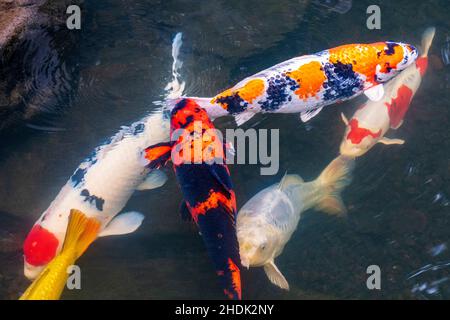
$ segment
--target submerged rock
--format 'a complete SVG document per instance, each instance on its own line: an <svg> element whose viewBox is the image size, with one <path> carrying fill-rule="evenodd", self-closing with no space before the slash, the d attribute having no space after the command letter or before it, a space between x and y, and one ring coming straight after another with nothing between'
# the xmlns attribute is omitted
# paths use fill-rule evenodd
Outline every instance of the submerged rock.
<svg viewBox="0 0 450 320"><path fill-rule="evenodd" d="M69 70L68 66L63 57L68 53L75 43L76 33L65 28L66 1L24 0L0 0L0 134L9 129L28 123L44 113L56 113L67 104L67 99L73 89L71 82L75 79L73 70Z"/></svg>

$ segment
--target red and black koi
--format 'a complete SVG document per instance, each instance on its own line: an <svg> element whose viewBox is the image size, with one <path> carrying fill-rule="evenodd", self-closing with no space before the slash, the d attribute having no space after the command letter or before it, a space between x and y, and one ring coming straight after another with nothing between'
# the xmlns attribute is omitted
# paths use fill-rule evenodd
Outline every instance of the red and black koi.
<svg viewBox="0 0 450 320"><path fill-rule="evenodd" d="M145 151L145 159L149 162L147 167L156 168L163 166L172 158L175 173L184 197L183 213L191 217L198 226L209 254L215 266L216 272L220 279L225 295L231 299L241 299L240 263L239 250L235 227L236 215L236 201L229 170L226 165L224 146L205 110L192 100L183 98L171 111L171 142L157 144L149 147Z"/></svg>

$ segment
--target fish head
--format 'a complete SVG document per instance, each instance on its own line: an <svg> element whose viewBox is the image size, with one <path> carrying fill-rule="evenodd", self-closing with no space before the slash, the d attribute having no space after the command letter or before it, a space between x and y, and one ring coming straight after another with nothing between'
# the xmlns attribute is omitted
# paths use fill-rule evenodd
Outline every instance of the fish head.
<svg viewBox="0 0 450 320"><path fill-rule="evenodd" d="M172 130L181 129L187 129L196 121L198 121L207 124L212 128L212 124L205 109L201 107L193 100L188 98L184 98L177 103L171 112L171 126Z"/></svg>
<svg viewBox="0 0 450 320"><path fill-rule="evenodd" d="M23 246L24 258L24 274L29 280L35 279L50 261L57 255L60 244L59 237L39 224L35 224L26 238Z"/></svg>
<svg viewBox="0 0 450 320"><path fill-rule="evenodd" d="M382 135L382 129L375 130L372 128L366 128L360 124L357 118L352 118L348 123L346 129L345 134L340 146L340 151L341 155L352 158L359 157L363 155L373 147L378 142Z"/></svg>
<svg viewBox="0 0 450 320"><path fill-rule="evenodd" d="M387 82L414 63L418 57L418 50L414 46L399 42L389 42L389 41L377 45L378 50L377 51L378 62L376 66L376 81L379 83Z"/></svg>
<svg viewBox="0 0 450 320"><path fill-rule="evenodd" d="M262 266L268 261L272 259L274 250L273 243L269 238L270 233L265 230L266 229L263 224L256 221L251 222L247 221L243 223L240 221L241 223L238 222L237 235L239 243L239 250L242 266L248 268L251 266Z"/></svg>

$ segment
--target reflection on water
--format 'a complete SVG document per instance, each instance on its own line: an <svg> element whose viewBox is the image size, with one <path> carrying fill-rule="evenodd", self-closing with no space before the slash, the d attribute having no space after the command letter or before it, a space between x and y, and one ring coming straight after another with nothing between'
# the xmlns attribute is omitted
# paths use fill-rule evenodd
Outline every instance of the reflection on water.
<svg viewBox="0 0 450 320"><path fill-rule="evenodd" d="M441 49L445 46L450 20L443 0L426 1L413 6L407 1L379 1L383 13L381 30L370 31L365 28L366 10L371 1L354 1L351 10L343 14L328 9L311 1L189 1L108 1L86 2L83 8L83 21L76 50L66 55L48 55L49 50L61 50L61 41L55 49L52 39L61 39L57 30L40 34L42 46L24 46L24 52L35 60L28 85L40 93L28 105L35 101L44 108L56 103L69 110L55 121L43 124L66 129L62 131L24 130L3 142L0 155L0 298L15 299L27 285L22 272L21 242L40 213L45 210L77 166L103 139L157 107L150 102L160 100L171 77L171 41L177 32L183 32L183 44L180 55L183 65L181 71L188 95L211 96L251 74L289 58L346 43L395 40L418 44L423 30L432 24L438 28L430 54L430 67L405 119L405 124L389 137L405 139L403 147L378 145L357 161L353 182L342 195L350 213L347 219L337 219L311 210L305 214L299 227L277 262L291 286L290 292L281 291L269 283L261 269L243 271L243 294L245 298L265 299L332 298L449 298L450 254L447 248L449 236L450 160L448 69L441 61ZM181 195L171 172L170 180L162 189L135 193L124 211L137 210L147 214L143 226L134 234L97 240L79 261L83 274L83 291L66 291L62 298L74 299L119 298L157 299L162 298L222 298L204 247L193 226L182 221L178 211ZM339 113L352 114L362 98L325 110L305 126L296 115L272 115L258 116L243 127L280 128L280 173L276 176L259 176L259 166L230 166L239 207L263 188L279 181L285 171L300 174L306 181L314 179L338 152L344 129ZM379 265L382 273L382 291L369 291L366 286L366 267L374 264ZM218 128L234 126L228 118L217 121ZM50 96L56 99L48 103L40 99ZM74 97L66 90L74 88Z"/></svg>

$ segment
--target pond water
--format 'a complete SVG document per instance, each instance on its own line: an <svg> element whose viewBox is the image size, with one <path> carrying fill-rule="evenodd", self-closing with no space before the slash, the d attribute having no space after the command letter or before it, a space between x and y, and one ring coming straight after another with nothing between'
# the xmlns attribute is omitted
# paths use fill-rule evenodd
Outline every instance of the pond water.
<svg viewBox="0 0 450 320"><path fill-rule="evenodd" d="M447 1L354 1L350 11L343 13L328 10L323 1L279 0L215 0L209 1L173 0L107 0L103 1L86 1L82 8L82 24L70 46L65 47L56 29L47 30L47 35L58 40L48 43L60 52L65 72L52 75L50 85L61 94L57 101L60 115L44 121L46 129L33 121L33 128L23 128L13 135L3 136L0 148L0 299L17 299L29 283L23 276L22 242L32 225L54 198L78 165L98 145L122 126L136 121L158 106L151 103L162 98L166 84L171 80L171 44L176 32L184 33L180 55L183 65L180 71L186 84L186 95L211 97L249 75L287 59L348 43L393 40L419 45L425 27L434 26L438 29L430 53L430 67L405 119L403 126L388 136L406 140L403 146L377 145L365 155L357 160L352 183L344 192L343 199L348 208L348 218L336 218L311 210L305 213L297 230L276 263L292 286L289 292L278 289L269 282L261 268L253 268L242 272L243 298L251 299L450 299L450 117L449 106L450 68L443 65L440 56L450 30L450 14ZM147 215L142 227L133 234L98 239L79 261L82 271L82 290L65 291L62 299L222 299L222 294L197 229L180 218L179 207L182 197L171 170L167 170L171 179L161 189L133 194L124 211L137 210ZM301 175L307 181L315 178L338 153L345 127L339 115L343 110L349 117L365 99L361 98L327 108L305 125L296 114L256 116L242 127L280 128L280 170L276 176L261 176L259 165L230 165L239 208L261 189L280 180L285 171ZM366 8L372 4L379 4L382 14L380 30L368 30ZM377 264L381 269L381 290L368 290L366 267ZM235 128L230 117L216 122L218 128ZM26 47L30 54L39 54Z"/></svg>

